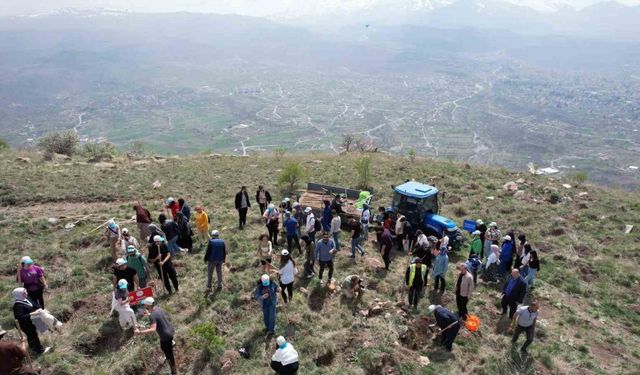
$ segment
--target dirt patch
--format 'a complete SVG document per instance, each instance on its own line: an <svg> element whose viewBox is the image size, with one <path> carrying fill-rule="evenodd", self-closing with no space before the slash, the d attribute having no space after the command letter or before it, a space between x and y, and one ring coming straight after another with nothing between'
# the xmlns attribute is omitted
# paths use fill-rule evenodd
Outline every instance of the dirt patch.
<svg viewBox="0 0 640 375"><path fill-rule="evenodd" d="M588 265L580 265L579 268L582 279L587 282L591 282L595 280L597 277L596 271L590 266Z"/></svg>
<svg viewBox="0 0 640 375"><path fill-rule="evenodd" d="M600 366L609 373L613 373L617 367L618 361L622 360L622 355L625 351L618 347L608 344L597 344L589 348L591 352L597 359Z"/></svg>
<svg viewBox="0 0 640 375"><path fill-rule="evenodd" d="M446 203L449 204L453 204L460 203L462 200L460 196L453 194L448 194L446 197Z"/></svg>
<svg viewBox="0 0 640 375"><path fill-rule="evenodd" d="M406 336L403 341L403 344L408 348L414 350L420 350L427 346L429 346L431 342L432 334L428 326L433 323L433 320L426 317L418 317L409 324L408 330Z"/></svg>
<svg viewBox="0 0 640 375"><path fill-rule="evenodd" d="M587 246L583 244L579 244L574 247L575 251L582 257L586 257L591 255L591 249Z"/></svg>
<svg viewBox="0 0 640 375"><path fill-rule="evenodd" d="M75 344L76 348L82 353L88 355L98 355L104 353L117 351L130 340L133 335L133 331L131 329L124 331L120 328L119 323L114 319L105 322L100 328L97 337L91 341L85 341Z"/></svg>
<svg viewBox="0 0 640 375"><path fill-rule="evenodd" d="M316 358L314 361L315 364L320 367L329 366L333 361L335 356L333 352L332 351L328 351L328 352Z"/></svg>

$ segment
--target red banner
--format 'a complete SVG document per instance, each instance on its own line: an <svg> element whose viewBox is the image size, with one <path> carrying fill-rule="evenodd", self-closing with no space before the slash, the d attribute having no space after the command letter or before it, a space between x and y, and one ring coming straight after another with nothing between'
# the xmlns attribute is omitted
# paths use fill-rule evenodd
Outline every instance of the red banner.
<svg viewBox="0 0 640 375"><path fill-rule="evenodd" d="M139 303L143 300L148 297L153 297L153 289L150 287L146 287L129 293L129 302L132 306Z"/></svg>

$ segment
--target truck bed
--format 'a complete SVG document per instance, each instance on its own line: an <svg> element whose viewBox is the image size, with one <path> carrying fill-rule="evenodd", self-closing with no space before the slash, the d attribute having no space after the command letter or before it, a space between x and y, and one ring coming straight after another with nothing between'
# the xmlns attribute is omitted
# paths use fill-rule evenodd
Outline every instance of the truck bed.
<svg viewBox="0 0 640 375"><path fill-rule="evenodd" d="M360 191L358 190L349 189L313 183L308 183L307 190L302 193L299 202L302 207L311 207L315 216L320 218L324 207L323 200L333 201L335 194L346 194L345 204L342 207L344 213L340 215L343 223L346 224L352 218L359 219L360 215L360 211L355 207L355 203L359 197Z"/></svg>

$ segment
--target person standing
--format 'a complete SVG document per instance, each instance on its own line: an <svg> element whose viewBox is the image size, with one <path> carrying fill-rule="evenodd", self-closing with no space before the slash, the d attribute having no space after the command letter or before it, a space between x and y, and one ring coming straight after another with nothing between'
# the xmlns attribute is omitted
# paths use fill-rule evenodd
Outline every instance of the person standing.
<svg viewBox="0 0 640 375"><path fill-rule="evenodd" d="M240 190L235 197L235 207L238 212L239 216L239 229L242 230L246 224L247 212L250 207L250 203L249 198L247 192L246 186L242 186Z"/></svg>
<svg viewBox="0 0 640 375"><path fill-rule="evenodd" d="M271 281L268 274L263 274L257 284L255 292L255 297L261 304L263 315L263 319L265 327L265 332L274 335L275 333L276 312L277 300L277 285Z"/></svg>
<svg viewBox="0 0 640 375"><path fill-rule="evenodd" d="M145 335L157 332L160 340L160 346L171 369L171 375L177 375L176 363L173 348L175 330L163 310L155 306L155 301L152 297L148 297L141 302L145 309L145 313L144 315L149 317L150 327L144 330L134 329L134 335Z"/></svg>
<svg viewBox="0 0 640 375"><path fill-rule="evenodd" d="M293 299L293 285L295 278L295 276L298 272L294 261L287 250L282 250L281 254L280 265L278 272L280 281L281 295L285 304L286 304ZM288 292L288 298L286 297Z"/></svg>
<svg viewBox="0 0 640 375"><path fill-rule="evenodd" d="M405 251L404 250L404 241L405 237L404 232L405 228L406 220L405 216L398 214L398 217L395 224L395 233L397 246L397 250L401 252Z"/></svg>
<svg viewBox="0 0 640 375"><path fill-rule="evenodd" d="M164 280L164 285L169 294L172 294L171 284L172 282L177 293L179 285L176 272L171 261L171 254L169 251L163 238L159 236L154 236L154 245L150 247L148 257L149 255L149 262L153 263L158 273L158 277Z"/></svg>
<svg viewBox="0 0 640 375"><path fill-rule="evenodd" d="M481 268L482 264L479 258L479 254L475 253L472 252L466 263L465 263L468 270L472 275L473 276L474 286L477 285L477 277L478 273Z"/></svg>
<svg viewBox="0 0 640 375"><path fill-rule="evenodd" d="M391 260L390 259L390 252L393 245L393 237L389 229L390 228L382 228L380 227L376 230L381 233L379 242L381 255L383 259L385 267L385 270L389 270Z"/></svg>
<svg viewBox="0 0 640 375"><path fill-rule="evenodd" d="M39 306L44 309L44 292L49 288L45 277L45 273L44 269L37 265L35 265L33 260L28 256L23 256L18 266L17 279L17 283L22 285L27 291L29 298L38 303Z"/></svg>
<svg viewBox="0 0 640 375"><path fill-rule="evenodd" d="M303 234L301 229L305 224L306 226L306 216L299 202L294 202L292 212L292 217L294 217L298 223L298 237L301 238Z"/></svg>
<svg viewBox="0 0 640 375"><path fill-rule="evenodd" d="M152 223L150 211L144 207L138 202L133 205L133 208L135 212L136 217L136 221L139 232L139 238L141 242L145 241L149 238L150 234L149 225Z"/></svg>
<svg viewBox="0 0 640 375"><path fill-rule="evenodd" d="M36 328L32 321L32 316L38 315L42 310L41 306L30 298L29 297L26 288L15 288L12 293L13 294L14 302L13 308L14 318L18 321L20 328L27 338L30 349L37 354L42 354L48 352L50 348L44 348L41 344Z"/></svg>
<svg viewBox="0 0 640 375"><path fill-rule="evenodd" d="M139 285L139 281L137 273L135 269L128 266L126 261L122 258L118 258L115 263L113 267L113 289L116 290L118 281L122 279L126 280L128 284L127 288L129 292L135 291L137 286Z"/></svg>
<svg viewBox="0 0 640 375"><path fill-rule="evenodd" d="M435 258L434 265L434 269L432 275L435 280L434 285L434 291L439 289L440 293L444 292L446 285L445 279L448 268L449 256L448 258L446 246L440 249L438 254Z"/></svg>
<svg viewBox="0 0 640 375"><path fill-rule="evenodd" d="M181 251L180 247L177 244L179 232L179 228L175 221L167 218L165 214L159 214L158 221L160 222L163 233L165 233L165 239L167 243L167 247L171 255L174 256Z"/></svg>
<svg viewBox="0 0 640 375"><path fill-rule="evenodd" d="M209 239L210 241L209 228L210 220L209 216L202 206L198 205L195 209L196 213L195 216L196 232L198 240L203 242L208 245Z"/></svg>
<svg viewBox="0 0 640 375"><path fill-rule="evenodd" d="M333 216L330 223L330 232L332 235L336 248L336 249L340 250L341 248L339 237L341 229L341 225L342 225L341 219L337 211L333 210L332 213Z"/></svg>
<svg viewBox="0 0 640 375"><path fill-rule="evenodd" d="M482 260L487 259L484 257L488 257L490 250L490 242L488 245L486 242L486 233L488 228L487 227L481 219L476 220L476 230L480 232L479 236L482 244L483 246L480 253L480 259Z"/></svg>
<svg viewBox="0 0 640 375"><path fill-rule="evenodd" d="M528 289L533 289L535 286L535 281L538 273L540 269L540 263L538 257L537 251L531 247L531 245L527 243L524 247L524 251L528 266L528 272L525 278L525 283L526 281Z"/></svg>
<svg viewBox="0 0 640 375"><path fill-rule="evenodd" d="M207 250L205 255L204 260L208 265L207 276L207 292L211 291L212 281L212 276L214 268L216 269L217 285L217 289L220 290L223 288L223 280L222 265L227 263L227 254L225 241L219 238L219 232L215 230L211 232L211 239L208 244Z"/></svg>
<svg viewBox="0 0 640 375"><path fill-rule="evenodd" d="M312 211L312 207L306 207L304 211L306 215L306 224L305 229L306 233L309 238L309 240L315 244L316 240L315 238L316 234L316 219Z"/></svg>
<svg viewBox="0 0 640 375"><path fill-rule="evenodd" d="M273 355L271 361L271 368L279 375L296 375L299 368L299 359L297 351L293 347L283 336L279 336L276 340L276 351Z"/></svg>
<svg viewBox="0 0 640 375"><path fill-rule="evenodd" d="M426 265L422 264L421 258L415 258L415 261L407 269L405 273L405 282L409 292L409 305L417 309L418 304L422 294L423 290L427 285L427 279L428 269Z"/></svg>
<svg viewBox="0 0 640 375"><path fill-rule="evenodd" d="M513 268L519 268L520 270L522 256L525 254L524 247L526 243L527 245L526 235L521 233L518 237L519 244L518 242L516 249L516 254L514 263Z"/></svg>
<svg viewBox="0 0 640 375"><path fill-rule="evenodd" d="M37 375L38 373L31 368L22 364L23 360L27 357L28 353L27 354L26 338L23 336L19 346L11 342L4 340L3 339L7 332L0 327L0 359L0 374L15 375Z"/></svg>
<svg viewBox="0 0 640 375"><path fill-rule="evenodd" d="M336 251L334 242L329 238L329 234L325 231L322 236L322 240L318 241L316 245L316 251L317 259L319 263L319 281L322 286L324 284L323 277L323 273L325 268L329 268L328 275L328 281L329 283L333 282L333 275L334 269L333 256Z"/></svg>
<svg viewBox="0 0 640 375"><path fill-rule="evenodd" d="M502 310L501 314L504 315L507 311L507 307L509 307L509 319L513 318L518 304L523 302L527 290L526 284L518 269L513 269L509 278L503 288L503 295L501 303Z"/></svg>
<svg viewBox="0 0 640 375"><path fill-rule="evenodd" d="M514 250L513 243L510 236L508 235L503 238L503 242L501 247L500 256L500 261L498 266L498 270L497 274L499 278L503 277L507 271L512 269L513 257Z"/></svg>
<svg viewBox="0 0 640 375"><path fill-rule="evenodd" d="M436 324L440 329L439 333L441 345L444 346L447 351L452 351L452 345L460 329L459 317L449 310L439 305L430 305L428 308L428 313L433 313L436 320Z"/></svg>
<svg viewBox="0 0 640 375"><path fill-rule="evenodd" d="M140 247L137 239L128 232L130 231L126 228L122 228L122 236L120 242L120 247L124 256L126 256L128 247L131 246L138 248Z"/></svg>
<svg viewBox="0 0 640 375"><path fill-rule="evenodd" d="M517 309L512 321L511 328L515 328L512 340L512 344L515 345L522 331L526 333L526 340L520 350L522 353L526 353L529 345L533 342L536 322L539 314L539 303L534 301L528 306L522 306Z"/></svg>
<svg viewBox="0 0 640 375"><path fill-rule="evenodd" d="M178 203L171 197L170 197L166 200L165 205L165 209L169 214L170 212L171 218L175 221L176 219L176 213L180 211L180 207Z"/></svg>
<svg viewBox="0 0 640 375"><path fill-rule="evenodd" d="M299 228L299 224L297 220L290 214L285 214L285 220L283 224L286 233L287 245L288 252L291 254L294 243L297 248L301 256L303 253L300 244L300 239L298 235Z"/></svg>
<svg viewBox="0 0 640 375"><path fill-rule="evenodd" d="M489 225L489 227L485 233L485 240L484 245L485 255L487 258L491 250L491 245L498 245L501 238L501 233L496 223L492 221Z"/></svg>
<svg viewBox="0 0 640 375"><path fill-rule="evenodd" d="M106 228L105 233L106 238L109 243L110 250L110 254L113 260L117 259L117 246L120 240L121 235L120 228L116 222L112 219L108 220Z"/></svg>
<svg viewBox="0 0 640 375"><path fill-rule="evenodd" d="M271 195L270 195L269 191L265 190L263 186L261 184L259 187L258 185L258 189L256 192L256 196L255 198L260 210L260 215L262 216L267 207L267 205L271 203L272 201Z"/></svg>
<svg viewBox="0 0 640 375"><path fill-rule="evenodd" d="M149 274L149 270L147 261L145 257L133 246L129 246L127 250L126 264L135 270L137 275L140 288L145 288L147 285L147 278Z"/></svg>
<svg viewBox="0 0 640 375"><path fill-rule="evenodd" d="M179 212L183 214L187 222L191 221L190 220L191 214L191 209L183 198L179 198L178 200ZM176 215L176 220L177 218L177 213Z"/></svg>
<svg viewBox="0 0 640 375"><path fill-rule="evenodd" d="M361 238L363 242L364 242L368 241L368 237L369 227L371 220L372 216L371 211L369 205L365 203L364 205L363 203L363 209L360 216L360 223L362 224L363 228L363 232Z"/></svg>
<svg viewBox="0 0 640 375"><path fill-rule="evenodd" d="M193 246L192 231L190 227L189 222L185 215L181 212L178 212L176 216L177 216L178 238L176 243L181 250L188 252L192 250Z"/></svg>
<svg viewBox="0 0 640 375"><path fill-rule="evenodd" d="M469 246L470 251L469 253L469 257L471 257L473 253L474 254L475 254L481 258L482 257L483 249L483 245L481 237L481 233L479 230L475 230L472 234L472 240Z"/></svg>
<svg viewBox="0 0 640 375"><path fill-rule="evenodd" d="M272 243L277 245L278 234L279 222L279 216L280 214L278 210L272 203L267 206L267 210L264 212L263 217L265 221L265 225L268 231L269 238Z"/></svg>
<svg viewBox="0 0 640 375"><path fill-rule="evenodd" d="M351 233L351 254L350 258L355 258L356 249L360 252L361 256L365 256L365 251L362 247L361 243L361 239L362 227L358 220L353 217L350 221Z"/></svg>
<svg viewBox="0 0 640 375"><path fill-rule="evenodd" d="M322 201L324 205L321 222L322 226L322 231L325 232L330 232L330 228L332 217L332 211L336 211L331 209L331 202L327 200Z"/></svg>
<svg viewBox="0 0 640 375"><path fill-rule="evenodd" d="M468 311L467 306L468 302L474 291L474 282L473 277L467 269L466 263L459 263L457 267L459 273L456 284L456 302L458 310L458 314L461 319L467 321Z"/></svg>

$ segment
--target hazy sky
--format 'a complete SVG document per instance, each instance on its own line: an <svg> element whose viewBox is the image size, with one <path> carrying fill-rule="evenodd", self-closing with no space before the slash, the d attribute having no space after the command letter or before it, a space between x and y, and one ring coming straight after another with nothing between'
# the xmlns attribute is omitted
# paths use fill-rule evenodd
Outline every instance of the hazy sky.
<svg viewBox="0 0 640 375"><path fill-rule="evenodd" d="M372 0L245 0L0 0L0 15L31 14L55 11L62 8L88 9L101 8L118 9L139 12L160 12L181 11L204 12L233 13L255 15L263 15L283 12L292 7L302 7L307 10L315 4L322 3L333 5L342 3L343 5L373 2ZM578 7L582 7L602 0L560 0ZM640 0L618 0L631 6L640 4ZM555 1L553 0L529 0L533 1Z"/></svg>

